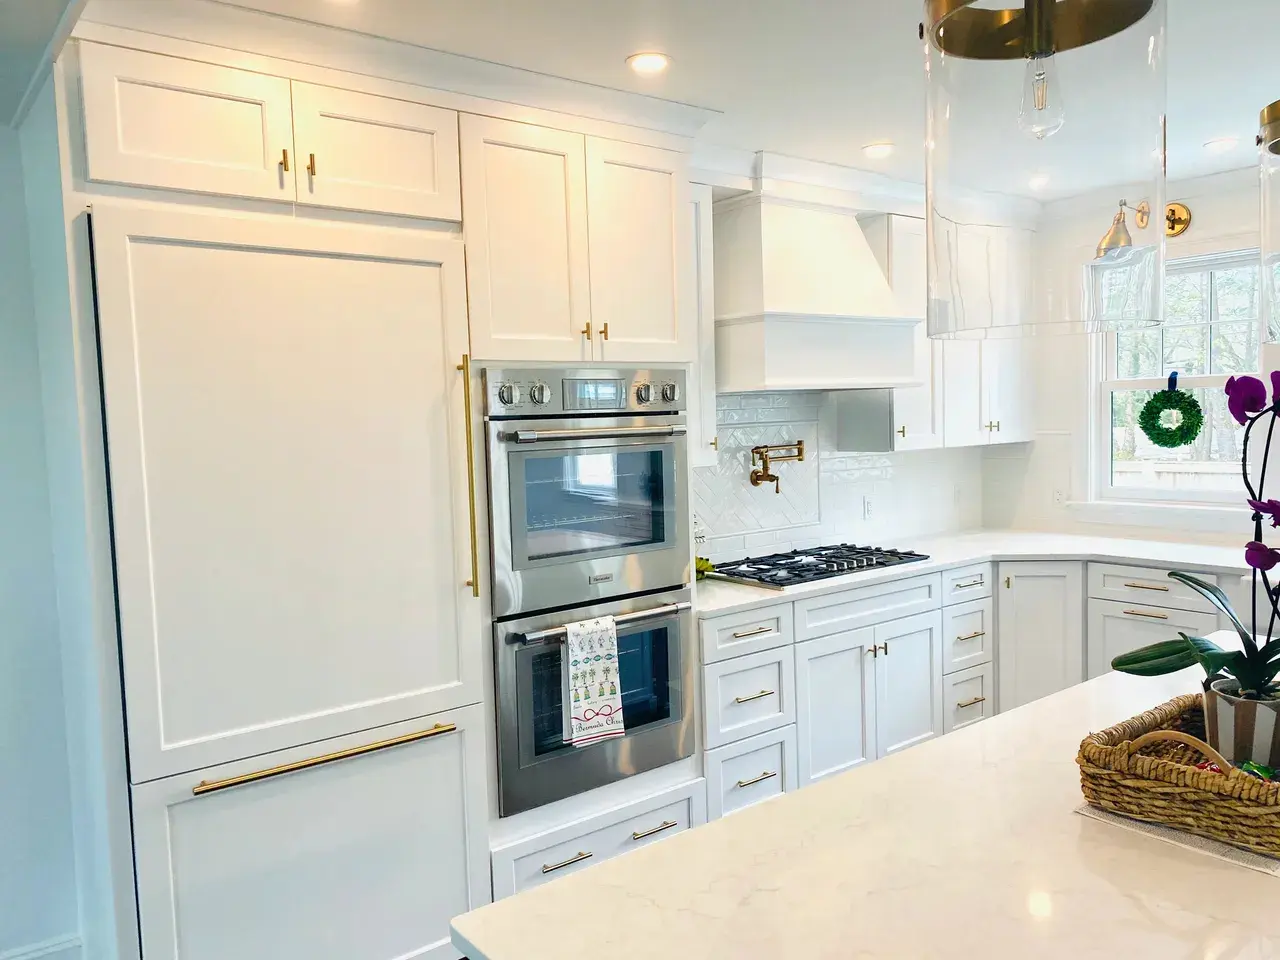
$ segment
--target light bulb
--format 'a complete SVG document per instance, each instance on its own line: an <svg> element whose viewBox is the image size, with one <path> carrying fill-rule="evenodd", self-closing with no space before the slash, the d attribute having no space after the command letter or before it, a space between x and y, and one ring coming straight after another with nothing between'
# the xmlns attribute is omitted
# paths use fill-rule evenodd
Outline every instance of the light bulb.
<svg viewBox="0 0 1280 960"><path fill-rule="evenodd" d="M1025 67L1021 108L1018 116L1019 128L1038 139L1044 139L1056 133L1063 125L1065 117L1054 56L1050 54L1043 57L1028 58Z"/></svg>

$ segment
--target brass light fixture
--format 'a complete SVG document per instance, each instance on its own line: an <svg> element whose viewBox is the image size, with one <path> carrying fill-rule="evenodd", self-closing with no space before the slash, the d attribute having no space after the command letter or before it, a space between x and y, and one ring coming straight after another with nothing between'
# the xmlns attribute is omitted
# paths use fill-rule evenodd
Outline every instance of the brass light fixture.
<svg viewBox="0 0 1280 960"><path fill-rule="evenodd" d="M1280 100L1270 104L1260 111L1258 144L1261 181L1261 239L1262 313L1269 342L1280 342Z"/></svg>
<svg viewBox="0 0 1280 960"><path fill-rule="evenodd" d="M1142 201L1135 207L1127 204L1126 200L1120 200L1119 210L1115 215L1111 226L1104 235L1097 246L1096 259L1118 258L1118 252L1133 247L1132 237L1126 223L1126 210L1134 211L1134 224L1141 230L1147 229L1150 219L1150 204L1146 201ZM1167 204L1165 215L1165 236L1176 237L1186 232L1191 222L1191 211L1185 204L1175 202Z"/></svg>

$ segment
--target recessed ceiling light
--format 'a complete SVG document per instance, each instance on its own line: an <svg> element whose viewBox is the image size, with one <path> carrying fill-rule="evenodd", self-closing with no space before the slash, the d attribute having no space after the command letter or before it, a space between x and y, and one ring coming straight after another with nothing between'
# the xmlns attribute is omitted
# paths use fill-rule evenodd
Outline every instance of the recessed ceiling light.
<svg viewBox="0 0 1280 960"><path fill-rule="evenodd" d="M1045 174L1040 174L1031 177L1028 184L1031 189L1036 190L1042 190L1049 184L1049 176Z"/></svg>
<svg viewBox="0 0 1280 960"><path fill-rule="evenodd" d="M877 142L865 145L862 149L864 155L869 159L882 159L891 155L894 150L894 144L891 142Z"/></svg>
<svg viewBox="0 0 1280 960"><path fill-rule="evenodd" d="M670 58L665 54L657 52L641 52L632 55L627 58L626 62L635 73L646 76L659 74L666 70L670 62Z"/></svg>
<svg viewBox="0 0 1280 960"><path fill-rule="evenodd" d="M1203 144L1204 148L1211 153L1219 154L1231 151L1238 145L1239 141L1238 137L1223 137L1209 140Z"/></svg>

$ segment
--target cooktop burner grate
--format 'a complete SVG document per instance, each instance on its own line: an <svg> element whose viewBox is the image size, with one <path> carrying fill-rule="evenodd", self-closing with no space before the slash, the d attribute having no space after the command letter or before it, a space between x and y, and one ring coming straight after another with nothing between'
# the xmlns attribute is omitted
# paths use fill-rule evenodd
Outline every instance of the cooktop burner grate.
<svg viewBox="0 0 1280 960"><path fill-rule="evenodd" d="M776 554L717 564L713 572L706 574L709 578L779 589L824 579L929 559L926 555L914 552L846 544L841 544Z"/></svg>

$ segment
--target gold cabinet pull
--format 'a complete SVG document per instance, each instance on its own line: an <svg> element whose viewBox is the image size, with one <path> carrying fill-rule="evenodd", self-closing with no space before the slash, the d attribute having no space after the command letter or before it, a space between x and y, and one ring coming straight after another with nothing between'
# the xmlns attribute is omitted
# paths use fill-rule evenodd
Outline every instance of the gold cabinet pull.
<svg viewBox="0 0 1280 960"><path fill-rule="evenodd" d="M958 636L954 639L958 642L967 641L985 636L985 631L976 631L969 634L961 636Z"/></svg>
<svg viewBox="0 0 1280 960"><path fill-rule="evenodd" d="M1006 589L1011 588L1011 577L1006 575L1005 582Z"/></svg>
<svg viewBox="0 0 1280 960"><path fill-rule="evenodd" d="M1147 612L1130 609L1121 611L1126 615L1165 620L1169 619L1168 615L1163 613Z"/></svg>
<svg viewBox="0 0 1280 960"><path fill-rule="evenodd" d="M777 772L767 771L756 777L746 780L739 780L736 784L736 788L744 788L767 780L777 776Z"/></svg>
<svg viewBox="0 0 1280 960"><path fill-rule="evenodd" d="M869 654L878 659L879 645L874 645L869 648L865 648L865 654Z"/></svg>
<svg viewBox="0 0 1280 960"><path fill-rule="evenodd" d="M765 625L751 630L740 632L734 632L732 636L736 639L741 639L764 634L774 631L772 627Z"/></svg>
<svg viewBox="0 0 1280 960"><path fill-rule="evenodd" d="M985 696L977 696L970 699L956 704L957 709L961 709L976 705L983 702L986 700Z"/></svg>
<svg viewBox="0 0 1280 960"><path fill-rule="evenodd" d="M467 461L468 493L468 503L470 523L471 578L465 584L471 588L473 597L480 597L476 500L476 484L474 468L474 443L472 421L471 382L471 369L469 355L464 354L456 369L462 372L463 376L464 414L465 418L465 446Z"/></svg>
<svg viewBox="0 0 1280 960"><path fill-rule="evenodd" d="M646 831L632 833L632 840L637 841L664 831L672 828L678 826L678 822L670 820L664 822L657 826Z"/></svg>
<svg viewBox="0 0 1280 960"><path fill-rule="evenodd" d="M1163 585L1156 585L1130 582L1124 584L1125 588L1130 588L1162 592L1169 592L1170 587Z"/></svg>
<svg viewBox="0 0 1280 960"><path fill-rule="evenodd" d="M317 176L317 172L316 155L312 152L309 156L309 162L307 168L308 173L313 178Z"/></svg>
<svg viewBox="0 0 1280 960"><path fill-rule="evenodd" d="M881 649L886 658L889 654L889 646L887 640L882 646L881 644Z"/></svg>
<svg viewBox="0 0 1280 960"><path fill-rule="evenodd" d="M193 796L198 796L259 781L341 760L347 759L453 732L457 729L456 725L436 723L432 728L373 743L347 749L217 781L202 781L192 789Z"/></svg>
<svg viewBox="0 0 1280 960"><path fill-rule="evenodd" d="M718 451L718 436L713 438L709 445L714 449Z"/></svg>
<svg viewBox="0 0 1280 960"><path fill-rule="evenodd" d="M609 322L604 322L601 328L601 332L603 340L608 341L609 339Z"/></svg>
<svg viewBox="0 0 1280 960"><path fill-rule="evenodd" d="M592 325L589 320L586 324L585 328L581 331L587 340L592 340Z"/></svg>
<svg viewBox="0 0 1280 960"><path fill-rule="evenodd" d="M996 420L994 426L996 431L999 432L1001 429L1001 424L999 420Z"/></svg>
<svg viewBox="0 0 1280 960"><path fill-rule="evenodd" d="M900 436L905 439L906 435L906 429L905 425L901 427L895 432Z"/></svg>
<svg viewBox="0 0 1280 960"><path fill-rule="evenodd" d="M983 586L985 582L985 578L981 576L975 579L961 583L957 583L953 585L953 590L957 590Z"/></svg>
<svg viewBox="0 0 1280 960"><path fill-rule="evenodd" d="M588 859L593 856L593 852L579 852L574 856L558 863L552 864L544 864L541 868L541 873L546 874Z"/></svg>
<svg viewBox="0 0 1280 960"><path fill-rule="evenodd" d="M282 150L282 158L280 162L284 172L288 173L290 169L289 154L288 148Z"/></svg>
<svg viewBox="0 0 1280 960"><path fill-rule="evenodd" d="M743 697L735 697L735 703L739 704L743 704L763 698L774 695L775 691L771 690L762 690L755 694Z"/></svg>

